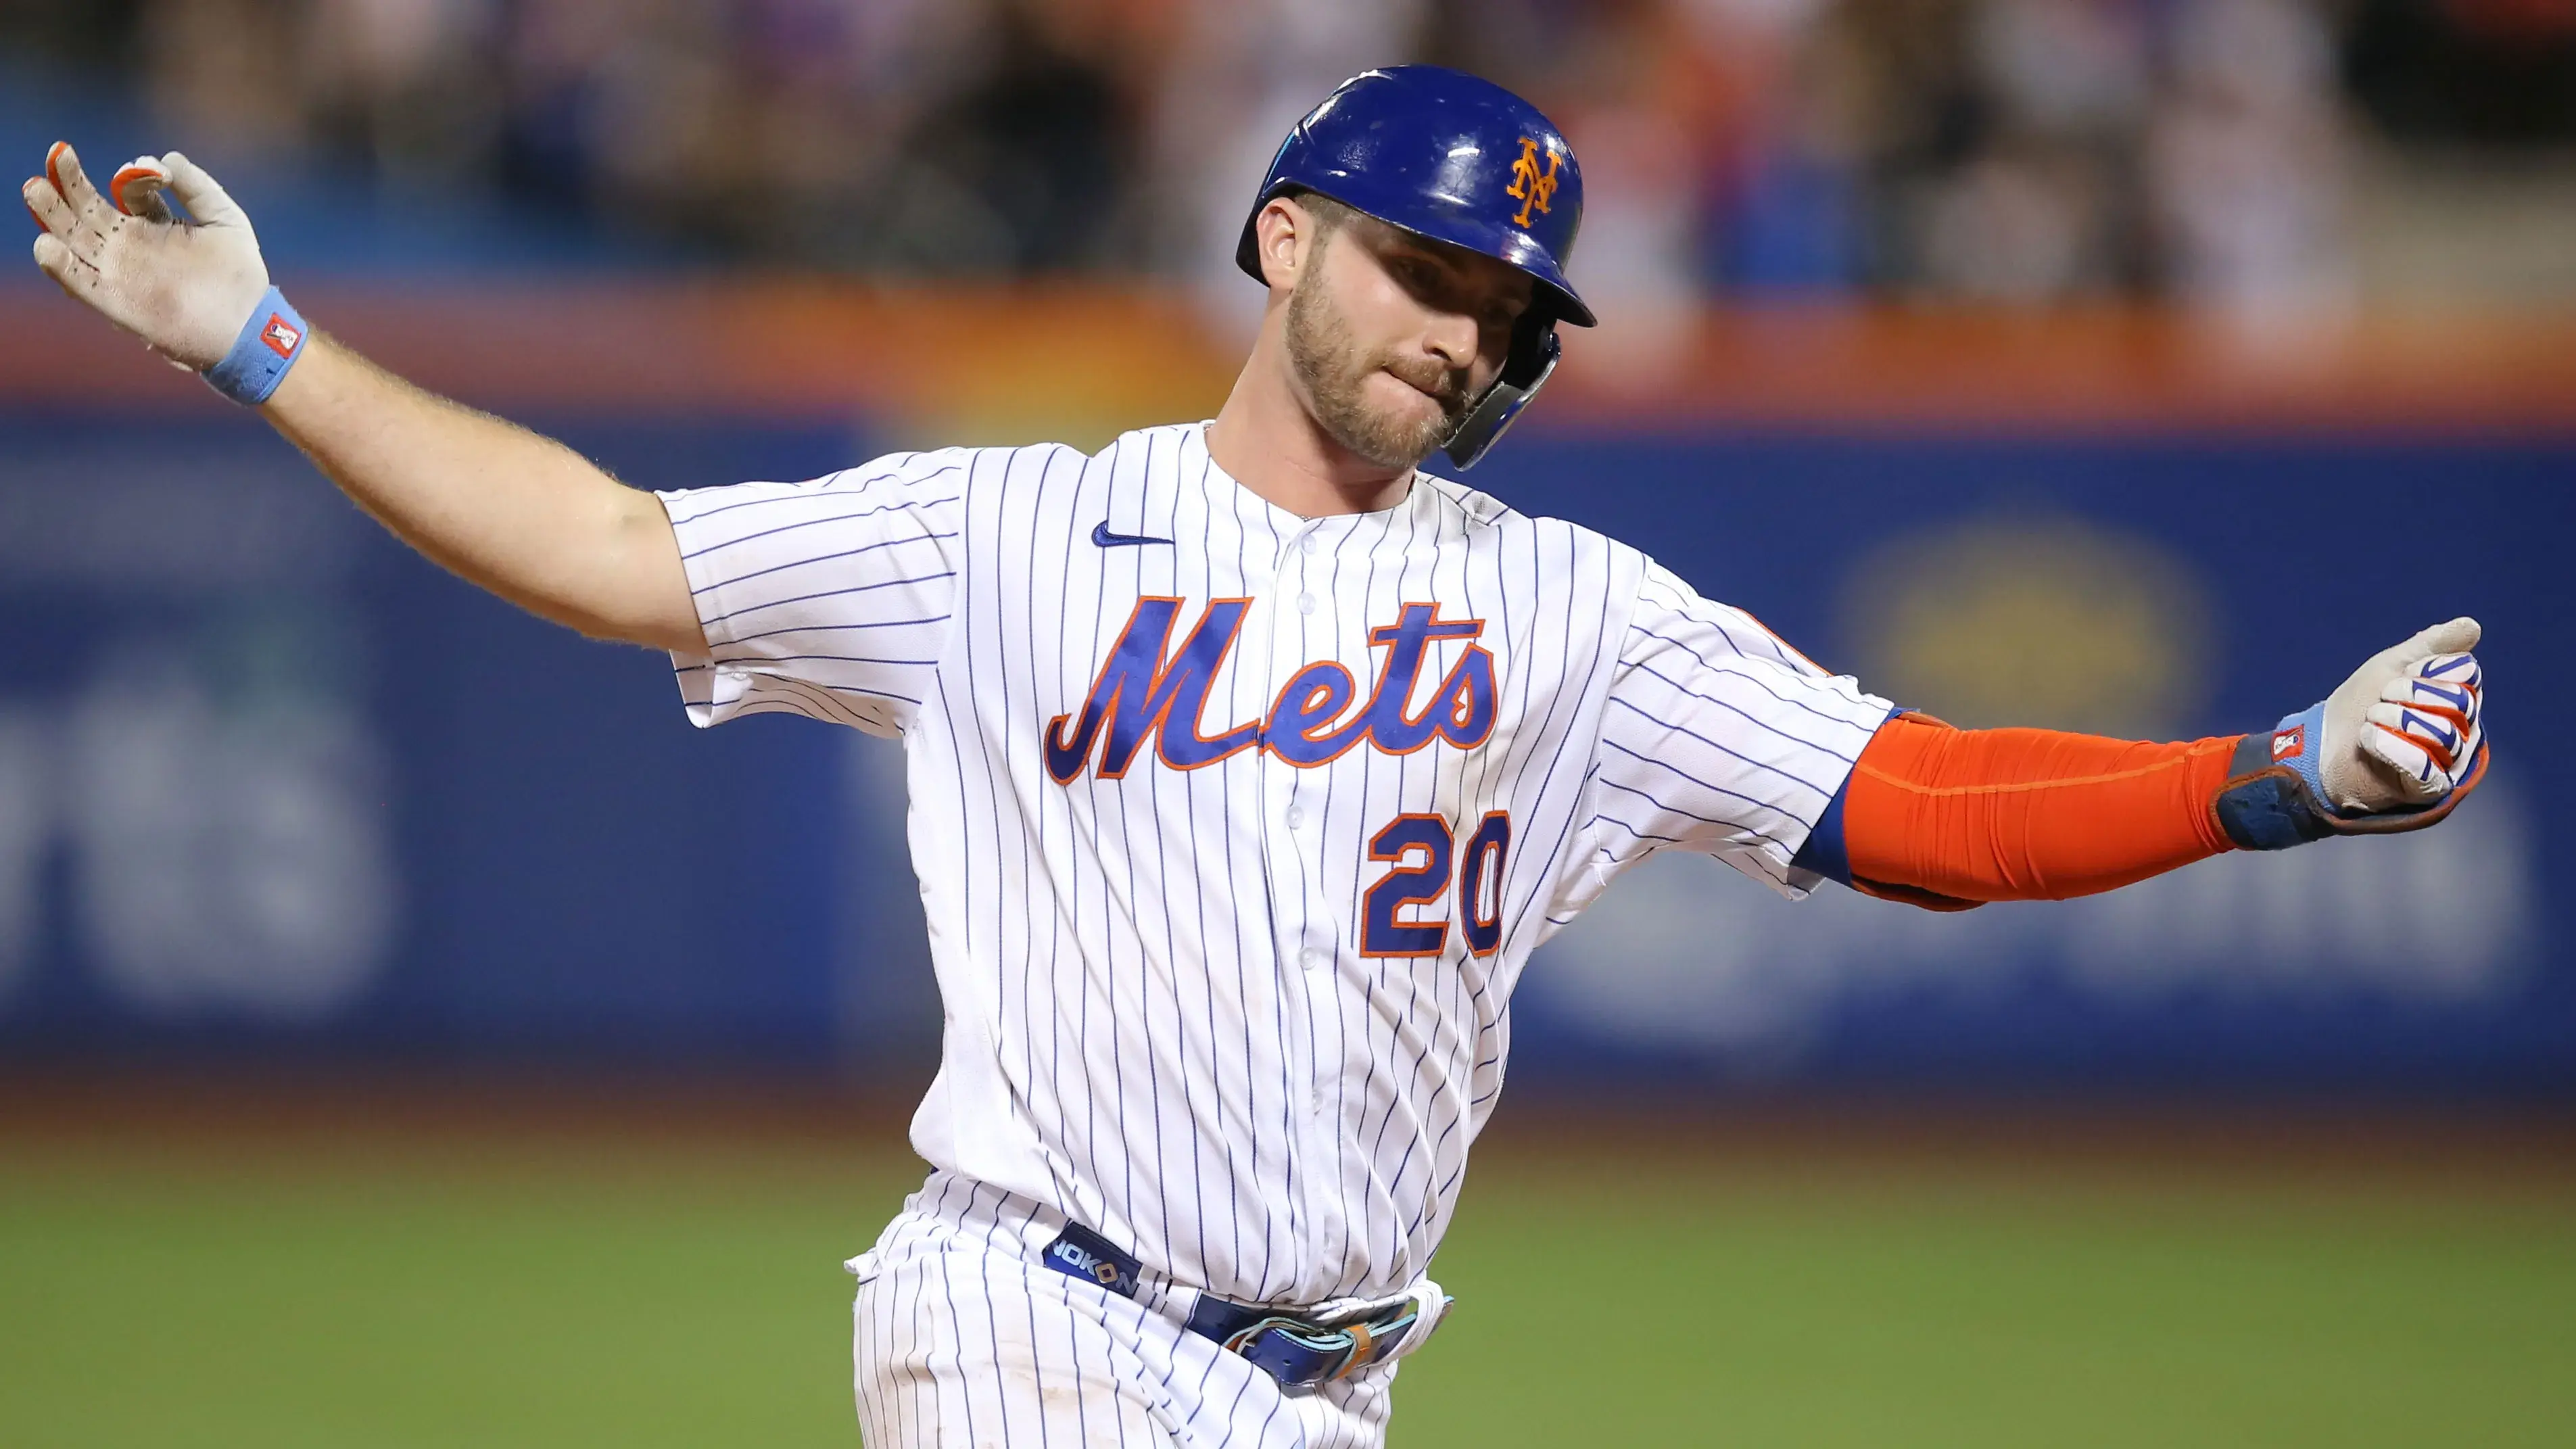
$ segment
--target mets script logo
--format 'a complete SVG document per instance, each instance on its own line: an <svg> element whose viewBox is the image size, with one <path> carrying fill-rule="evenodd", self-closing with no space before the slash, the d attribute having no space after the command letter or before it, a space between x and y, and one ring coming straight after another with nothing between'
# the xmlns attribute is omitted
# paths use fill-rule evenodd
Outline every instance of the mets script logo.
<svg viewBox="0 0 2576 1449"><path fill-rule="evenodd" d="M1388 754L1408 754L1441 739L1464 749L1483 744L1496 726L1498 696L1493 655L1470 642L1438 683L1420 714L1407 713L1435 640L1477 640L1486 626L1482 619L1441 620L1436 603L1405 603L1396 623L1371 629L1369 646L1386 651L1371 691L1355 709L1356 683L1350 670L1330 659L1305 665L1281 688L1265 717L1207 735L1201 717L1210 685L1223 665L1252 601L1238 598L1212 600L1175 653L1168 644L1182 599L1152 595L1141 599L1102 665L1079 713L1050 719L1043 741L1046 769L1057 783L1071 783L1097 753L1100 778L1122 778L1150 738L1160 761L1173 769L1198 769L1257 746L1300 768L1323 765L1364 742Z"/></svg>
<svg viewBox="0 0 2576 1449"><path fill-rule="evenodd" d="M1535 139L1524 137L1521 142L1522 152L1513 165L1511 184L1505 194L1523 203L1513 222L1524 229L1530 224L1532 207L1541 213L1551 212L1551 199L1558 184L1557 173L1560 157L1553 150L1546 154L1544 172L1540 167L1541 144Z"/></svg>

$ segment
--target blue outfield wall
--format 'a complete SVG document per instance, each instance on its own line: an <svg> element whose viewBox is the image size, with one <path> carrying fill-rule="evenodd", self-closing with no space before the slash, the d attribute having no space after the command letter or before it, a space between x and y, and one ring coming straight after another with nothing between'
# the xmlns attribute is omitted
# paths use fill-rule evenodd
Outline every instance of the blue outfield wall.
<svg viewBox="0 0 2576 1449"><path fill-rule="evenodd" d="M2439 832L2214 861L2097 901L1936 916L1831 890L1794 907L1702 860L1651 860L1539 955L1514 1006L1518 1081L1632 1077L1734 1083L2276 1088L2564 1096L2576 1085L2575 863L2555 826L2576 804L2576 771L2544 754L2545 724L2568 714L2576 439L2527 443L2131 438L2040 441L1750 435L1611 441L1535 431L1515 436L1473 479L1514 504L1616 532L1871 687L1964 724L2022 722L2164 737L2255 728L2322 695L2366 654L2452 612L2484 618L2502 736L2493 784ZM842 730L776 717L693 731L660 659L574 638L479 595L394 545L254 421L0 415L0 950L0 1061L327 1059L919 1068L938 1023L902 839L899 751ZM866 456L848 429L670 421L567 429L568 439L647 487L812 475Z"/></svg>
<svg viewBox="0 0 2576 1449"><path fill-rule="evenodd" d="M0 1053L12 1057L422 1057L830 1062L842 1050L832 934L845 805L831 790L845 753L834 731L770 718L715 732L691 728L660 655L582 640L465 586L395 543L255 420L153 427L125 417L18 418L0 424L0 591L12 616L0 668ZM648 424L564 435L644 486L823 472L847 460L848 431Z"/></svg>

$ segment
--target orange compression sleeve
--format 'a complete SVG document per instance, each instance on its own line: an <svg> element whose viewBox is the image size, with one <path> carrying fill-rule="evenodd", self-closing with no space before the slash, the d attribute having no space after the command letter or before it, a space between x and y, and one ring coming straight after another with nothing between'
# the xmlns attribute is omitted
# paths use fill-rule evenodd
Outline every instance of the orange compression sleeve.
<svg viewBox="0 0 2576 1449"><path fill-rule="evenodd" d="M2021 899L2061 899L2110 890L2233 848L2212 808L2240 736L2157 745L2036 729L1961 730L1918 715L1899 715L1882 726L1861 755L1845 792L1844 839L1852 883L1867 892L1938 906Z"/></svg>

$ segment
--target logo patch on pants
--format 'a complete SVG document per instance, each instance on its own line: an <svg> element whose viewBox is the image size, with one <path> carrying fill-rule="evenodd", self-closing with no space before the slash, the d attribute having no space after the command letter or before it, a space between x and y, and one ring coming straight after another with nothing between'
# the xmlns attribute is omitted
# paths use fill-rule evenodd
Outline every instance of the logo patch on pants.
<svg viewBox="0 0 2576 1449"><path fill-rule="evenodd" d="M1138 1284L1139 1262L1089 1230L1069 1223L1061 1234L1042 1251L1041 1258L1048 1267L1072 1277L1083 1279L1121 1296L1134 1298Z"/></svg>

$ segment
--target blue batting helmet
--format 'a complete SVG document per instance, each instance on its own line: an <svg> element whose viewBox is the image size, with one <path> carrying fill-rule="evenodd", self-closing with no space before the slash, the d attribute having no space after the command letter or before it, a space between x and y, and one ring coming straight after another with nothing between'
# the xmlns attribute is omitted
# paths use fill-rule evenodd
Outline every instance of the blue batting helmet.
<svg viewBox="0 0 2576 1449"><path fill-rule="evenodd" d="M1546 380L1558 357L1557 321L1592 326L1596 319L1564 274L1583 208L1580 170L1562 133L1527 101L1488 81L1444 67L1409 65L1367 71L1345 82L1295 126L1272 161L1238 243L1238 264L1260 281L1254 221L1271 198L1303 191L1322 194L1405 231L1499 259L1531 276L1536 288L1500 377L1443 447L1461 469L1473 465Z"/></svg>

